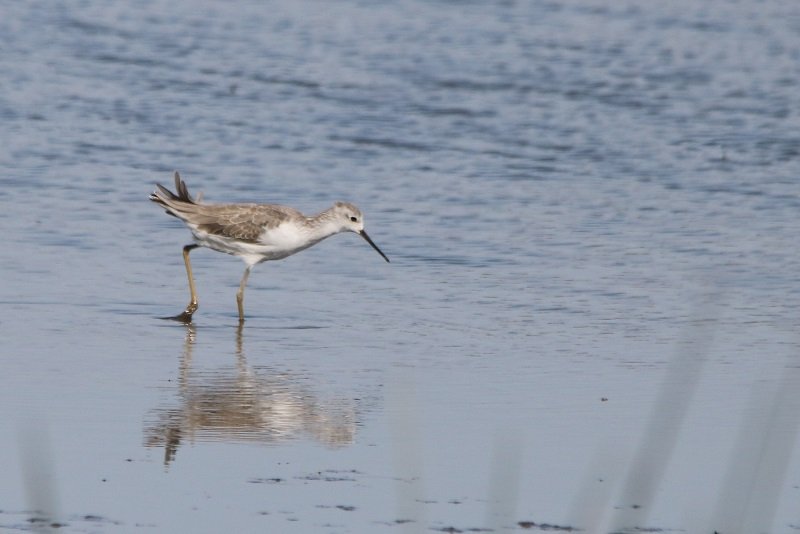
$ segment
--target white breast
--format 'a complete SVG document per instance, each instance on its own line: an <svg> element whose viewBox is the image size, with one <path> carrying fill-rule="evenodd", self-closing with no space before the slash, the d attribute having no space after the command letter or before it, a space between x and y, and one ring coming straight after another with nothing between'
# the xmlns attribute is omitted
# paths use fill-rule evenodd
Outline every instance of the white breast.
<svg viewBox="0 0 800 534"><path fill-rule="evenodd" d="M260 262L285 258L309 247L331 234L322 232L317 228L313 229L303 226L285 223L277 227L264 230L256 243L241 241L229 237L212 234L199 229L196 225L188 224L198 244L217 251L241 257L245 263L252 266Z"/></svg>
<svg viewBox="0 0 800 534"><path fill-rule="evenodd" d="M305 249L321 240L309 232L305 228L289 224L283 224L277 227L264 230L258 240L259 244L269 251L270 255L269 259L278 259L283 258Z"/></svg>

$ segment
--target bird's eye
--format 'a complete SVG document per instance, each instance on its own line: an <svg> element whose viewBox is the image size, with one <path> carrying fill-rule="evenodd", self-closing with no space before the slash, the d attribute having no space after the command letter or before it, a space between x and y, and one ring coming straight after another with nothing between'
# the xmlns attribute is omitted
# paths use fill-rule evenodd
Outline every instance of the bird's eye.
<svg viewBox="0 0 800 534"><path fill-rule="evenodd" d="M350 219L352 222L356 222L358 221L357 217L353 216L351 216Z"/></svg>

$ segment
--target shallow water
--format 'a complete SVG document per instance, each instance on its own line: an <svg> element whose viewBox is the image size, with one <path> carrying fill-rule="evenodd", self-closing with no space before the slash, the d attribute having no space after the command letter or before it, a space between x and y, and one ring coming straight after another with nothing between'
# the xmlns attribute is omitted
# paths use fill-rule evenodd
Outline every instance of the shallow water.
<svg viewBox="0 0 800 534"><path fill-rule="evenodd" d="M0 376L0 529L37 530L56 522L62 531L421 532L579 528L588 531L793 532L800 528L800 459L796 450L800 383L798 212L800 205L800 11L793 2L548 3L350 2L199 3L154 1L131 6L123 2L5 3L2 8L0 191L2 372ZM311 214L342 198L362 207L370 235L393 262L388 265L357 236L336 236L296 256L256 266L247 289L245 327L238 330L234 295L244 266L236 259L200 249L192 254L201 305L191 328L158 318L182 311L189 297L180 251L190 233L146 200L156 181L169 185L175 168L207 200L287 203Z"/></svg>

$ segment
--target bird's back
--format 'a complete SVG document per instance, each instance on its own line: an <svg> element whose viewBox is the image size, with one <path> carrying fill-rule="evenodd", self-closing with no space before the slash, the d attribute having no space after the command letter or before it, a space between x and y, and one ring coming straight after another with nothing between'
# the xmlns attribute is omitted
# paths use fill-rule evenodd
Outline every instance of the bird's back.
<svg viewBox="0 0 800 534"><path fill-rule="evenodd" d="M163 207L167 213L184 221L198 238L198 233L207 234L248 242L256 243L264 231L274 229L284 223L293 221L301 224L307 221L306 217L296 209L280 205L247 203L239 204L223 204L203 203L191 196L185 183L176 171L175 180L177 195L159 184L155 192L149 198Z"/></svg>

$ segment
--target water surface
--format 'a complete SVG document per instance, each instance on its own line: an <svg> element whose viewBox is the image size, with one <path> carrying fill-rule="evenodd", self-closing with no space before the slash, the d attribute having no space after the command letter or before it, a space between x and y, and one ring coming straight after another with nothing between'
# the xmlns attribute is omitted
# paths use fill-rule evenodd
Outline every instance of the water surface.
<svg viewBox="0 0 800 534"><path fill-rule="evenodd" d="M54 523L67 532L419 532L579 528L586 531L793 532L799 528L800 460L797 453L798 357L800 158L800 11L794 2L547 3L349 2L153 2L5 3L2 8L0 192L2 372L0 376L0 527L15 532ZM158 319L183 310L189 296L180 251L190 234L146 199L156 182L169 184L175 169L208 201L275 201L313 214L342 199L361 206L371 236L393 262L388 265L357 236L338 236L287 260L259 265L249 280L244 329L237 329L235 297L243 263L202 249L192 253L201 306L191 327Z"/></svg>

